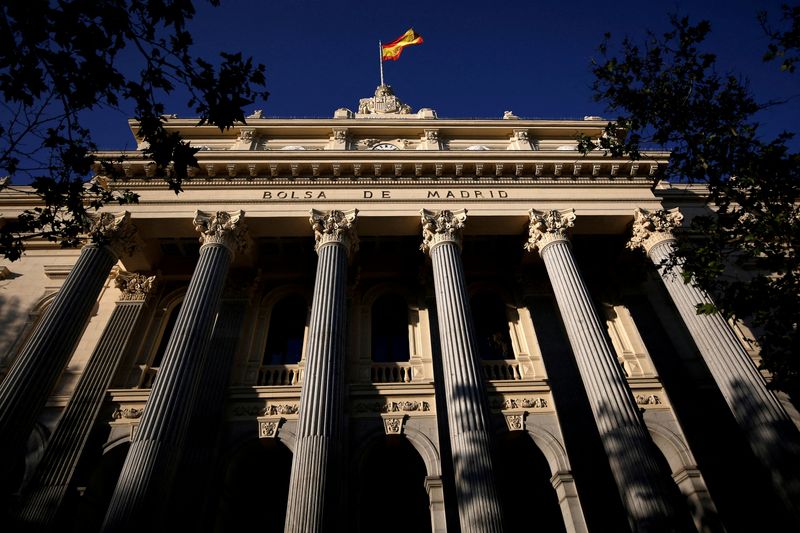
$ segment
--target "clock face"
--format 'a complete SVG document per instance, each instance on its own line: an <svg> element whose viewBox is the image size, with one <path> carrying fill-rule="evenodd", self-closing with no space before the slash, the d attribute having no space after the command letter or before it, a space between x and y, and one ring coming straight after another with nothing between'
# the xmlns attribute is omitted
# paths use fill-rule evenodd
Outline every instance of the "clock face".
<svg viewBox="0 0 800 533"><path fill-rule="evenodd" d="M388 143L380 143L373 146L371 150L397 150L400 149L396 146L392 144Z"/></svg>

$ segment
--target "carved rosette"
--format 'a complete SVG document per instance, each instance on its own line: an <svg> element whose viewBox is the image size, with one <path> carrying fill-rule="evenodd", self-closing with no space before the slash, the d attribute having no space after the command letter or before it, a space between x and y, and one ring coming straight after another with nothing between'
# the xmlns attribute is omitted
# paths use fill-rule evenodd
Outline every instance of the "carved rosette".
<svg viewBox="0 0 800 533"><path fill-rule="evenodd" d="M422 235L423 241L419 249L428 254L434 246L443 242L452 242L461 247L462 241L462 231L464 227L467 216L467 210L463 209L454 211L447 210L435 211L430 211L426 209L421 209Z"/></svg>
<svg viewBox="0 0 800 533"><path fill-rule="evenodd" d="M115 280L116 287L121 291L120 300L125 301L144 301L156 288L156 276L147 276L140 274L120 271Z"/></svg>
<svg viewBox="0 0 800 533"><path fill-rule="evenodd" d="M666 210L661 209L653 211L637 208L634 213L634 221L631 240L627 243L627 247L632 250L643 248L648 255L655 245L667 241L675 240L672 230L681 226L683 216L677 208Z"/></svg>
<svg viewBox="0 0 800 533"><path fill-rule="evenodd" d="M243 220L245 212L241 210L231 213L223 211L212 213L196 210L194 221L195 228L200 234L200 241L202 245L219 244L224 246L234 253L245 251L247 246L246 233L247 227Z"/></svg>
<svg viewBox="0 0 800 533"><path fill-rule="evenodd" d="M102 246L108 246L114 253L118 257L130 256L134 253L137 247L136 238L136 228L130 219L130 214L127 210L117 214L105 212L99 213L91 217L92 221L91 227L88 233L92 243Z"/></svg>
<svg viewBox="0 0 800 533"><path fill-rule="evenodd" d="M529 212L530 221L529 226L529 238L523 247L528 251L536 251L538 248L540 255L546 246L556 241L567 240L567 233L569 229L573 227L576 217L574 209L564 210L554 210L543 212L532 209Z"/></svg>
<svg viewBox="0 0 800 533"><path fill-rule="evenodd" d="M327 211L320 211L312 209L310 212L310 217L309 221L315 236L315 251L319 251L320 246L330 243L335 243L342 244L347 250L349 255L358 250L358 239L355 228L358 210L354 209L346 211L335 210Z"/></svg>

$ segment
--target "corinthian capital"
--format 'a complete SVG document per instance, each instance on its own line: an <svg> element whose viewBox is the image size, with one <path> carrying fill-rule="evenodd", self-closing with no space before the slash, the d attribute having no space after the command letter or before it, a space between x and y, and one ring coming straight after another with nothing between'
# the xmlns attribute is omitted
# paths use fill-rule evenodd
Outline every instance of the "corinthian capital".
<svg viewBox="0 0 800 533"><path fill-rule="evenodd" d="M119 213L113 213L103 212L92 216L92 222L89 234L92 243L103 246L108 246L115 253L117 257L122 257L132 255L137 248L136 239L136 228L131 221L129 212L125 211Z"/></svg>
<svg viewBox="0 0 800 533"><path fill-rule="evenodd" d="M321 246L328 243L339 243L345 246L349 255L358 249L358 239L355 228L358 210L354 209L346 211L337 210L325 211L320 211L312 209L310 212L310 217L309 221L314 232L315 238L315 251L318 251Z"/></svg>
<svg viewBox="0 0 800 533"><path fill-rule="evenodd" d="M523 247L528 251L534 251L538 249L539 253L549 244L561 240L567 240L567 232L574 224L576 217L574 209L562 210L553 210L544 212L531 209L529 212L530 221L529 226L529 238Z"/></svg>
<svg viewBox="0 0 800 533"><path fill-rule="evenodd" d="M156 290L156 276L147 276L136 273L131 273L124 271L120 271L115 280L116 287L121 291L120 300L127 301L143 301Z"/></svg>
<svg viewBox="0 0 800 533"><path fill-rule="evenodd" d="M634 220L632 236L627 245L629 249L634 250L638 248L643 248L648 255L656 244L675 239L672 230L680 226L684 216L679 212L678 208L667 210L660 209L654 211L650 211L641 208L637 208L634 213Z"/></svg>
<svg viewBox="0 0 800 533"><path fill-rule="evenodd" d="M194 221L195 228L200 234L200 241L202 245L211 244L221 244L233 252L244 252L247 246L246 235L247 227L243 220L245 212L241 210L231 213L223 211L212 213L196 210Z"/></svg>
<svg viewBox="0 0 800 533"><path fill-rule="evenodd" d="M420 248L424 252L429 253L434 246L442 242L452 242L461 247L462 239L462 232L467 216L467 210L463 209L454 211L447 210L435 211L430 211L426 209L421 210L422 233L423 241Z"/></svg>

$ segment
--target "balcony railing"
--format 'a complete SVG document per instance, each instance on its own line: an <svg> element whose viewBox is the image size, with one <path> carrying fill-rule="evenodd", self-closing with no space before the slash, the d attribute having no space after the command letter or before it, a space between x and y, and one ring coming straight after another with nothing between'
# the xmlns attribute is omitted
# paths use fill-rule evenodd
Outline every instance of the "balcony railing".
<svg viewBox="0 0 800 533"><path fill-rule="evenodd" d="M296 364L286 365L267 365L259 367L258 380L258 386L284 386L299 385L302 381L302 368Z"/></svg>
<svg viewBox="0 0 800 533"><path fill-rule="evenodd" d="M519 364L516 360L486 360L488 361L481 361L485 379L492 380L518 381L523 379Z"/></svg>
<svg viewBox="0 0 800 533"><path fill-rule="evenodd" d="M371 370L371 381L374 383L408 383L413 381L413 370L410 363L404 362L395 362L391 363L372 363Z"/></svg>

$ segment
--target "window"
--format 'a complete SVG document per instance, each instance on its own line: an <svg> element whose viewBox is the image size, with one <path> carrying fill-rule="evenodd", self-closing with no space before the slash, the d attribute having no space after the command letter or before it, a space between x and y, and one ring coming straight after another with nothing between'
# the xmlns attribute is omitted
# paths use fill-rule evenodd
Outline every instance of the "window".
<svg viewBox="0 0 800 533"><path fill-rule="evenodd" d="M395 294L388 294L380 297L373 303L371 315L371 353L373 362L404 362L409 361L410 356L408 340L408 306L406 301L402 296Z"/></svg>
<svg viewBox="0 0 800 533"><path fill-rule="evenodd" d="M304 334L308 310L308 305L305 299L299 295L292 295L283 299L274 306L271 312L266 347L263 360L263 365L298 364L302 355Z"/></svg>
<svg viewBox="0 0 800 533"><path fill-rule="evenodd" d="M504 303L498 297L488 294L474 296L471 302L471 307L475 325L478 348L481 358L485 360L515 359L510 336L508 320Z"/></svg>

